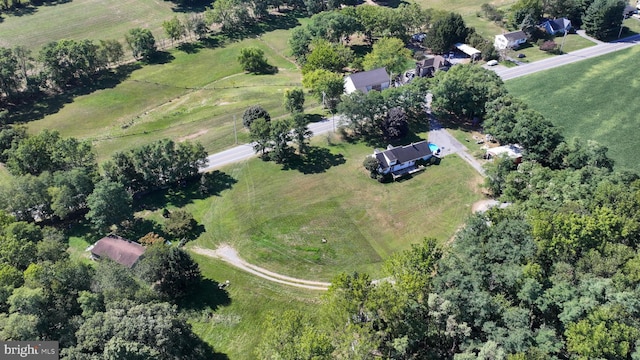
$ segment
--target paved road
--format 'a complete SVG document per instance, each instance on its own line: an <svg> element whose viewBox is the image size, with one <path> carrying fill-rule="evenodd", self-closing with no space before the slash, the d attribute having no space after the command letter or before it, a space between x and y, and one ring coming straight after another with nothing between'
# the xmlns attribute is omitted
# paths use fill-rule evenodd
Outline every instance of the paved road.
<svg viewBox="0 0 640 360"><path fill-rule="evenodd" d="M218 153L212 154L207 157L208 165L200 169L201 172L209 171L233 163L249 159L256 155L253 149L253 143L248 144L242 144ZM309 129L313 132L314 136L327 133L333 130L339 125L340 120L340 116L334 116L334 117L322 120L322 121L309 124Z"/></svg>
<svg viewBox="0 0 640 360"><path fill-rule="evenodd" d="M507 80L549 69L572 63L582 60L603 55L631 47L640 44L640 35L637 35L609 43L603 43L587 48L579 50L566 54L557 56L510 68L501 67L494 70L503 80Z"/></svg>
<svg viewBox="0 0 640 360"><path fill-rule="evenodd" d="M640 44L640 34L610 43L601 43L594 46L569 53L511 68L497 67L495 71L503 80L507 80L523 76L590 58L599 56L631 47ZM202 172L209 171L233 163L245 160L255 156L252 144L243 144L209 156L207 166L202 168ZM445 151L450 150L457 153L484 175L482 169L477 167L477 161L466 152L466 147L458 142L444 130L433 128L442 132L434 134L435 138L432 142L445 147ZM340 117L335 115L335 119L327 119L309 125L310 130L316 135L327 133L339 125Z"/></svg>

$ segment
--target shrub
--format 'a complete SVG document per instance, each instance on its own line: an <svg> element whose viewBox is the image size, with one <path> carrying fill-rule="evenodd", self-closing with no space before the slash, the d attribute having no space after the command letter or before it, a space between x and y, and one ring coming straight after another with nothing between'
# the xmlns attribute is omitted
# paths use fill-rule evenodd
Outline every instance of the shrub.
<svg viewBox="0 0 640 360"><path fill-rule="evenodd" d="M551 40L546 40L548 41L545 41L539 46L540 50L547 52L554 52L556 49L557 51L558 46L555 42Z"/></svg>

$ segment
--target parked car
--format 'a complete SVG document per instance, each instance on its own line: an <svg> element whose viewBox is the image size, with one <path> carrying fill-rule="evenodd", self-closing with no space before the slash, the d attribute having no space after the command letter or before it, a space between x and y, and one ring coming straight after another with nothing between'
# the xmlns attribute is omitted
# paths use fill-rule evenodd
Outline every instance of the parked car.
<svg viewBox="0 0 640 360"><path fill-rule="evenodd" d="M496 60L491 60L487 62L488 67L489 66L493 66L498 65L498 61Z"/></svg>
<svg viewBox="0 0 640 360"><path fill-rule="evenodd" d="M519 53L517 56L517 58L524 58L527 56L523 53Z"/></svg>

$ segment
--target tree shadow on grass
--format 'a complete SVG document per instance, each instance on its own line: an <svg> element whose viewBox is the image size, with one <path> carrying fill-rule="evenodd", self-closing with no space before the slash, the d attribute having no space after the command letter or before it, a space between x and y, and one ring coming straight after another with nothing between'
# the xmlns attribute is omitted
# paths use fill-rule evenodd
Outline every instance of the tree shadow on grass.
<svg viewBox="0 0 640 360"><path fill-rule="evenodd" d="M192 0L187 2L185 1L174 1L176 4L172 10L175 12L186 13L201 13L205 11L207 7L211 5L211 0Z"/></svg>
<svg viewBox="0 0 640 360"><path fill-rule="evenodd" d="M176 58L170 53L165 51L156 51L147 59L146 59L145 63L151 65L155 65L166 64L170 62Z"/></svg>
<svg viewBox="0 0 640 360"><path fill-rule="evenodd" d="M228 293L221 284L213 280L206 278L202 278L200 282L196 288L194 288L190 295L180 300L178 304L179 307L188 310L199 310L210 309L212 312L216 310L220 307L230 305L232 301Z"/></svg>
<svg viewBox="0 0 640 360"><path fill-rule="evenodd" d="M215 48L222 46L224 44L224 40L225 39L220 36L215 35L213 36L206 36L200 39L199 40L199 41L204 47L212 49Z"/></svg>
<svg viewBox="0 0 640 360"><path fill-rule="evenodd" d="M292 154L283 165L283 170L297 170L305 174L309 174L322 173L334 166L342 165L347 161L342 154L332 154L327 148L317 147L310 147L307 153L303 156L296 154Z"/></svg>
<svg viewBox="0 0 640 360"><path fill-rule="evenodd" d="M13 16L19 17L27 15L31 15L37 12L38 10L37 6L27 5L26 5L18 7L7 10L2 10L5 12Z"/></svg>
<svg viewBox="0 0 640 360"><path fill-rule="evenodd" d="M177 48L181 51L182 51L188 54L193 54L198 53L201 49L205 48L203 44L199 42L187 42L189 43L184 43L180 44Z"/></svg>
<svg viewBox="0 0 640 360"><path fill-rule="evenodd" d="M109 88L113 88L129 77L132 72L140 68L140 64L125 64L111 70L104 70L93 76L81 85L71 89L67 89L64 93L55 93L55 94L39 91L26 94L8 107L9 113L7 117L7 123L21 123L41 119L48 115L56 113L66 104L71 103L75 97L89 94L95 91Z"/></svg>
<svg viewBox="0 0 640 360"><path fill-rule="evenodd" d="M219 196L223 190L231 189L237 180L231 176L218 170L204 173L181 186L177 184L167 189L158 190L145 195L135 201L135 211L146 210L153 211L171 205L177 207L183 207L197 199L203 199L212 196Z"/></svg>
<svg viewBox="0 0 640 360"><path fill-rule="evenodd" d="M285 30L293 28L301 24L300 23L293 12L279 15L273 14L269 14L259 22L253 23L240 29L236 29L232 31L225 31L224 35L231 40L238 41L250 37L258 36L262 34L276 30Z"/></svg>

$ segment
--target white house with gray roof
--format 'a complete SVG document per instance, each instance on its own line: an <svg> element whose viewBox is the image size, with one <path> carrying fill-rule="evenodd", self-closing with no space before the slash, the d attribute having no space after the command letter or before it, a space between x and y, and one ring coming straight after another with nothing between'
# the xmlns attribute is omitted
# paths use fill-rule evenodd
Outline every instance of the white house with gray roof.
<svg viewBox="0 0 640 360"><path fill-rule="evenodd" d="M495 36L494 47L498 50L503 50L509 48L514 49L527 42L527 38L526 34L522 31L514 31L512 32L506 33Z"/></svg>
<svg viewBox="0 0 640 360"><path fill-rule="evenodd" d="M345 93L349 94L359 90L366 93L372 90L380 91L386 89L390 86L390 77L385 68L379 68L368 71L358 72L345 77L344 84Z"/></svg>
<svg viewBox="0 0 640 360"><path fill-rule="evenodd" d="M395 147L390 146L384 151L375 150L373 155L377 160L379 165L378 172L382 174L392 173L394 176L398 176L408 172L412 169L416 167L416 161L421 160L429 160L433 155L430 147L428 141L421 141L419 142L403 146Z"/></svg>

